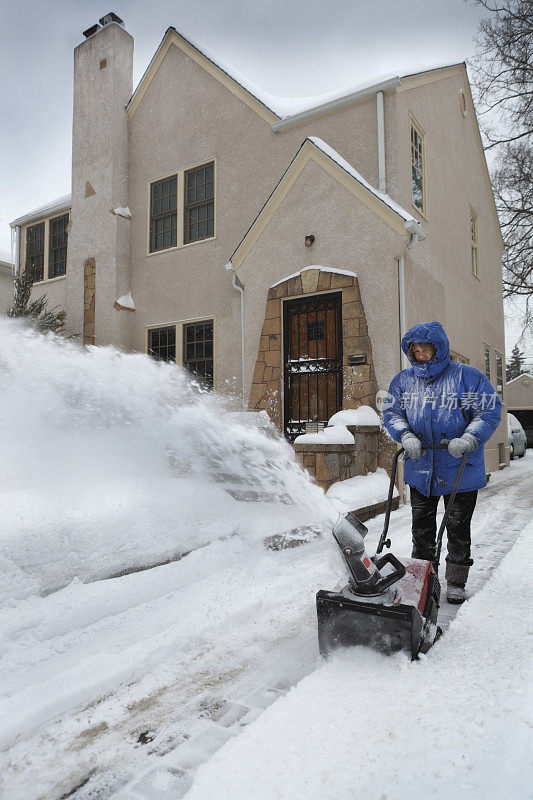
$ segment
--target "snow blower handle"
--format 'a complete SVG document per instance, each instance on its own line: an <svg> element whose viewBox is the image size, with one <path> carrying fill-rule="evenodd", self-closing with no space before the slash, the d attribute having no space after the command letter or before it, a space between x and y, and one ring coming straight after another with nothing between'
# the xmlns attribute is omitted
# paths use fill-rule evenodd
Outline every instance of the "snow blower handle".
<svg viewBox="0 0 533 800"><path fill-rule="evenodd" d="M397 465L398 460L400 456L404 451L403 447L398 449L393 458L387 503L383 531L380 538L376 552L378 556L382 551L384 546L391 547L391 540L386 538L389 526L390 517ZM437 567L440 562L440 556L443 534L461 477L466 463L467 453L464 452L452 490L449 501L438 532L437 541L436 561ZM424 450L446 450L450 440L446 439L442 439L440 444L436 445L423 445Z"/></svg>

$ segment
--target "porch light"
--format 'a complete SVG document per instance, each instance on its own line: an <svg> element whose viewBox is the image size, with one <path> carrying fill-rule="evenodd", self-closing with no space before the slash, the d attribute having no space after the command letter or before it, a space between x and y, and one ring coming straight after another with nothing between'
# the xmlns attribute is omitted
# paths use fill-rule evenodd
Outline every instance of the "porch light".
<svg viewBox="0 0 533 800"><path fill-rule="evenodd" d="M305 238L305 246L308 247L312 246L315 240L315 236L311 234L312 235L306 235Z"/></svg>

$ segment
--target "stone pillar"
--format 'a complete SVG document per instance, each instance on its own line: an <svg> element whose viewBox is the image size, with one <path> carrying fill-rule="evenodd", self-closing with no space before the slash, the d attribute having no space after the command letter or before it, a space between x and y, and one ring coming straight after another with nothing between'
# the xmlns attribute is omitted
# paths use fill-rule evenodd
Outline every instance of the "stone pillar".
<svg viewBox="0 0 533 800"><path fill-rule="evenodd" d="M96 267L94 259L90 258L86 262L84 266L84 306L83 329L83 341L84 345L95 345L95 285Z"/></svg>

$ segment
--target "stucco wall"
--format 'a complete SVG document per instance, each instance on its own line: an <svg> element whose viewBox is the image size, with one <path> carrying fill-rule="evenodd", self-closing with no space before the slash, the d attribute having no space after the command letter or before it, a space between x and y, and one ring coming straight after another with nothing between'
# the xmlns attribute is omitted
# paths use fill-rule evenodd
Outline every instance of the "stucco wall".
<svg viewBox="0 0 533 800"><path fill-rule="evenodd" d="M349 160L371 181L377 182L376 103L373 99L282 133L272 133L264 120L173 45L130 121L130 205L134 218L132 225L132 291L136 306L131 347L145 350L146 326L211 316L216 320L216 363L217 385L220 389L227 381L240 380L240 299L224 266L306 137L310 135L320 136ZM149 187L151 181L212 158L216 158L216 239L192 244L181 248L149 255L147 251ZM316 216L310 208L306 224L316 228Z"/></svg>

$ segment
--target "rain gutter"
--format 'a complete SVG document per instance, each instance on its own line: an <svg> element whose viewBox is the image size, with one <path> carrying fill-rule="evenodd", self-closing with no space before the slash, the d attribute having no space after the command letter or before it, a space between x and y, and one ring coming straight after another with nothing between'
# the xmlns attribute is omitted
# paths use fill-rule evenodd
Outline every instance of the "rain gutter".
<svg viewBox="0 0 533 800"><path fill-rule="evenodd" d="M270 129L274 132L280 132L304 122L324 115L373 96L379 92L389 91L398 87L401 83L400 76L395 76L386 80L325 103L284 118L270 124Z"/></svg>

